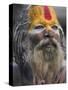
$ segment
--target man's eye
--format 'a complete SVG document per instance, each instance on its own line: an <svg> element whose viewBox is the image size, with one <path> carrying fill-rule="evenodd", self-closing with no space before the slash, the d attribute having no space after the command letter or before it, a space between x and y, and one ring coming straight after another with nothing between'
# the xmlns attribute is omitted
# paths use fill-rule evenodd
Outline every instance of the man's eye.
<svg viewBox="0 0 68 90"><path fill-rule="evenodd" d="M43 25L38 25L33 28L31 33L34 34L40 33L44 31L45 29Z"/></svg>
<svg viewBox="0 0 68 90"><path fill-rule="evenodd" d="M45 27L43 26L35 26L34 29L43 29Z"/></svg>
<svg viewBox="0 0 68 90"><path fill-rule="evenodd" d="M57 25L53 25L51 28L54 30L57 30L58 28L58 26Z"/></svg>

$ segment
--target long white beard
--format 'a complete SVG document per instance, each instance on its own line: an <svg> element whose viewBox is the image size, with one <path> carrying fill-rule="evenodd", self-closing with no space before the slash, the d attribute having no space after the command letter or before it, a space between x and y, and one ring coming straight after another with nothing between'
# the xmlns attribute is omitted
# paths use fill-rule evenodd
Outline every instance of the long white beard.
<svg viewBox="0 0 68 90"><path fill-rule="evenodd" d="M56 51L53 47L53 49L49 48L49 50L39 49L39 48L43 46L41 45L46 43L46 41L45 40L41 40L39 44L36 45L32 51L33 51L30 55L31 59L30 57L30 64L32 68L33 72L33 76L37 78L39 80L44 80L47 73L48 73L48 78L50 83L53 76L53 73L55 73L59 71L62 66L62 65L64 58L64 53L61 46L57 41L58 40L53 39L54 43L55 43L57 47Z"/></svg>

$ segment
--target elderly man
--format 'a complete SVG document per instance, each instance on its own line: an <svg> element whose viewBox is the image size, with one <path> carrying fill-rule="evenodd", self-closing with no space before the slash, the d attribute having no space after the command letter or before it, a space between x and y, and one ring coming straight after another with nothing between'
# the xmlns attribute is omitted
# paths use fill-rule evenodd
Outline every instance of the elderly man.
<svg viewBox="0 0 68 90"><path fill-rule="evenodd" d="M43 6L31 6L29 9L28 13L29 17L29 21L30 21L28 33L30 38L30 48L31 52L30 57L31 57L30 62L31 68L32 66L33 78L33 84L41 84L56 83L61 83L65 82L65 63L64 56L63 43L63 39L62 41L64 34L63 36L63 31L57 18L56 13L53 7Z"/></svg>

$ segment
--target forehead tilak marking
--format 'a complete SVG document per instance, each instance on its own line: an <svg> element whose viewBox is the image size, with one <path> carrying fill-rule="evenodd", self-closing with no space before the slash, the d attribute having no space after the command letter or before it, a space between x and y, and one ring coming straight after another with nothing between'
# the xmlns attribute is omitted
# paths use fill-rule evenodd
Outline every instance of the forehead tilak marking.
<svg viewBox="0 0 68 90"><path fill-rule="evenodd" d="M44 17L45 19L50 20L52 19L50 11L48 7L49 6L45 6L43 7L44 11Z"/></svg>

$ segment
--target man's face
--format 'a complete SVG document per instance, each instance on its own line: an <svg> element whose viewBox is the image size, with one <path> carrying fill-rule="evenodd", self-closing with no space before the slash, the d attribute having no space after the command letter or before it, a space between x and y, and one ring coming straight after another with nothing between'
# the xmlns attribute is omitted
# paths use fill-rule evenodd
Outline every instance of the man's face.
<svg viewBox="0 0 68 90"><path fill-rule="evenodd" d="M56 22L57 20L56 16L54 14L50 19L48 17L43 19L44 18L40 19L41 17L42 16L44 15L41 15L40 14L40 18L38 18L36 17L33 21L32 26L33 24L33 29L32 27L30 31L29 29L30 37L30 39L32 43L33 49L37 49L35 50L40 52L41 51L42 51L42 55L45 57L43 58L47 60L45 61L50 61L55 59L57 56L59 52L59 50L61 47L60 41L61 42L60 36L60 32L61 28L59 24ZM53 17L54 16L54 19L52 19Z"/></svg>

